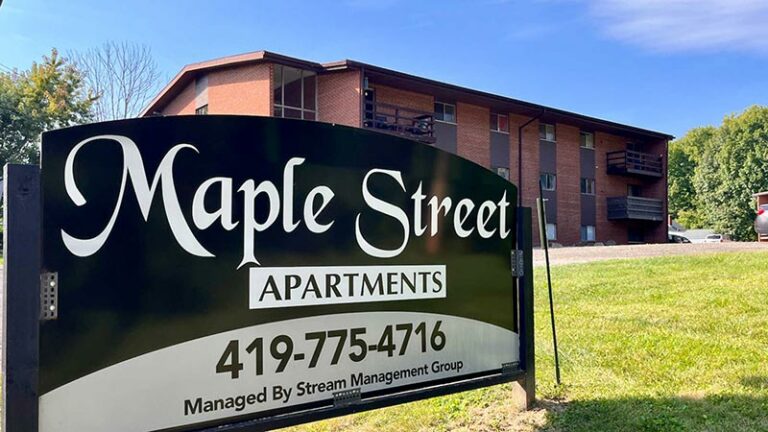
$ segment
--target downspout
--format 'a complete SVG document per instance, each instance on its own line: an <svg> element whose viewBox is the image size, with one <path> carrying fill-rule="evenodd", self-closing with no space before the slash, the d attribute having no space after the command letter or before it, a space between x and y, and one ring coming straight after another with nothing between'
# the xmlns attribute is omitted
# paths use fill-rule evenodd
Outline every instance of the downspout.
<svg viewBox="0 0 768 432"><path fill-rule="evenodd" d="M360 96L359 94L360 102L360 110L359 127L362 128L364 127L365 109L365 68L361 66L360 71Z"/></svg>
<svg viewBox="0 0 768 432"><path fill-rule="evenodd" d="M522 207L522 199L523 191L522 186L523 184L522 167L523 160L522 151L523 129L533 122L541 118L541 117L546 111L546 109L542 109L537 115L531 118L525 123L518 127L518 185L517 183L518 191L518 207Z"/></svg>

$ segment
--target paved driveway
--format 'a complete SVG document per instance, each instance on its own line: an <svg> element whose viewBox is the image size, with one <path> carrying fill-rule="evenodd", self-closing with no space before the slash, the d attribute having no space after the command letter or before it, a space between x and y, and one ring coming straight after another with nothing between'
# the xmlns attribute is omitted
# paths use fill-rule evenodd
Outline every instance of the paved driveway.
<svg viewBox="0 0 768 432"><path fill-rule="evenodd" d="M553 248L549 250L550 256L550 265L556 265L570 264L615 259L622 259L667 256L688 255L723 252L768 251L768 243L746 242L723 242L725 243L680 244L675 243L642 245L608 246L575 247ZM534 249L534 265L544 265L545 261L543 249Z"/></svg>

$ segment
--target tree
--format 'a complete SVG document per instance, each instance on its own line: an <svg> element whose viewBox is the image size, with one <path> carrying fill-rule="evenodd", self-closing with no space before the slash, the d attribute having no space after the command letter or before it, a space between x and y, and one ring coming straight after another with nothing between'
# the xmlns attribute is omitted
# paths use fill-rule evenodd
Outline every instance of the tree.
<svg viewBox="0 0 768 432"><path fill-rule="evenodd" d="M158 69L148 46L128 43L108 42L99 47L74 55L77 65L83 72L87 88L98 97L93 106L93 113L96 120L103 121L136 117L151 98L156 94L160 84Z"/></svg>
<svg viewBox="0 0 768 432"><path fill-rule="evenodd" d="M670 143L668 165L669 195L669 211L671 216L688 228L701 228L707 224L706 214L698 210L698 197L694 185L694 176L704 151L711 143L717 129L710 126L693 129L680 139Z"/></svg>
<svg viewBox="0 0 768 432"><path fill-rule="evenodd" d="M39 141L43 131L84 123L91 119L90 113L93 97L84 89L81 75L77 68L53 49L50 56L44 56L41 63L34 62L29 71L0 72L0 164L11 163L36 163L39 159Z"/></svg>
<svg viewBox="0 0 768 432"><path fill-rule="evenodd" d="M755 212L752 194L762 190L768 190L768 107L752 106L739 115L726 116L722 125L702 153L694 179L694 186L699 199L700 208L708 215L714 229L730 236L736 240L754 240L756 236L753 227Z"/></svg>

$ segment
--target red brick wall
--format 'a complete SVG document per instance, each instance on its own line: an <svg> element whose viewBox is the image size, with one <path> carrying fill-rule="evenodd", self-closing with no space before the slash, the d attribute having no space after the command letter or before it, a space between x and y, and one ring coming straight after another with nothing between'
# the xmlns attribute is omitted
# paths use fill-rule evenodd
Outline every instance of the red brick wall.
<svg viewBox="0 0 768 432"><path fill-rule="evenodd" d="M196 109L195 104L195 82L193 81L184 88L161 112L165 115L177 115L194 114Z"/></svg>
<svg viewBox="0 0 768 432"><path fill-rule="evenodd" d="M376 102L396 105L407 108L431 113L434 109L434 97L430 95L412 92L372 83L371 87L375 89L376 97Z"/></svg>
<svg viewBox="0 0 768 432"><path fill-rule="evenodd" d="M347 72L337 72L318 76L318 113L320 121L356 127L360 127L361 113L361 100L360 71L351 71Z"/></svg>
<svg viewBox="0 0 768 432"><path fill-rule="evenodd" d="M490 168L490 131L489 126L490 112L489 108L472 105L459 102L456 107L457 113L457 154L487 168Z"/></svg>
<svg viewBox="0 0 768 432"><path fill-rule="evenodd" d="M557 151L556 158L557 192L556 190L558 212L557 219L557 242L564 245L573 245L580 241L581 212L580 185L580 128L559 123L556 126Z"/></svg>
<svg viewBox="0 0 768 432"><path fill-rule="evenodd" d="M242 114L266 116L270 116L272 112L272 96L271 85L272 69L270 64L259 64L255 65L242 66L211 72L208 76L208 86L209 114Z"/></svg>
<svg viewBox="0 0 768 432"><path fill-rule="evenodd" d="M607 216L607 197L626 196L628 183L627 178L620 176L607 174L606 163L607 153L611 151L626 150L627 139L606 133L595 132L595 154L596 170L595 174L596 192L596 241L601 242L612 240L618 243L627 243L628 239L626 222L620 221L608 221Z"/></svg>
<svg viewBox="0 0 768 432"><path fill-rule="evenodd" d="M540 176L539 145L539 121L533 121L523 129L522 157L523 189L518 191L522 196L522 206L532 208L533 245L539 245L539 236L536 209L536 200L539 196L538 184ZM510 154L510 178L513 183L518 186L518 128L530 120L529 116L510 114L510 142L512 146Z"/></svg>
<svg viewBox="0 0 768 432"><path fill-rule="evenodd" d="M272 94L271 89L272 65L260 64L216 71L209 74L208 83L209 112L213 114L228 113L237 114L272 115ZM627 243L628 222L607 220L607 197L627 195L627 183L642 184L644 195L664 200L666 213L667 186L666 179L656 180L636 179L606 174L606 152L626 149L627 138L596 131L595 136L596 180L596 241L612 240L621 243ZM557 127L558 223L558 242L571 245L579 241L580 216L579 128L560 123ZM319 75L318 80L318 120L352 126L359 126L361 117L360 106L360 71L347 71ZM459 155L486 167L490 167L490 133L488 127L490 108L458 102L457 107L457 151ZM523 130L523 187L521 191L523 205L535 210L540 170L539 165L539 121L534 121ZM372 83L378 102L391 104L420 111L432 112L435 98L431 95L408 91ZM509 113L510 179L514 184L518 183L518 127L531 117ZM163 113L169 115L194 113L195 86L193 82L188 85L168 104ZM646 240L650 242L665 242L667 226L662 222L646 232ZM666 166L667 141L661 140L647 144L646 152L663 155ZM538 228L534 217L534 241L538 245Z"/></svg>

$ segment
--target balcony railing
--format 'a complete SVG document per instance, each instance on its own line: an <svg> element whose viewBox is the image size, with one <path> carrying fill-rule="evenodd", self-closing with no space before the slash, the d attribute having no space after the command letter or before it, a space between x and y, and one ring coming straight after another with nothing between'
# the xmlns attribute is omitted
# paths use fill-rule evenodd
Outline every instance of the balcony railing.
<svg viewBox="0 0 768 432"><path fill-rule="evenodd" d="M610 174L659 177L663 177L663 165L661 156L650 154L629 150L621 150L607 153L607 172Z"/></svg>
<svg viewBox="0 0 768 432"><path fill-rule="evenodd" d="M430 144L435 142L434 131L434 120L433 113L429 112L421 111L395 105L383 103L365 103L366 108L364 114L364 127L374 129L379 131L413 139Z"/></svg>
<svg viewBox="0 0 768 432"><path fill-rule="evenodd" d="M629 220L652 221L659 222L664 220L663 207L663 202L659 199L646 198L629 196L611 197L607 198L607 216L609 220Z"/></svg>

